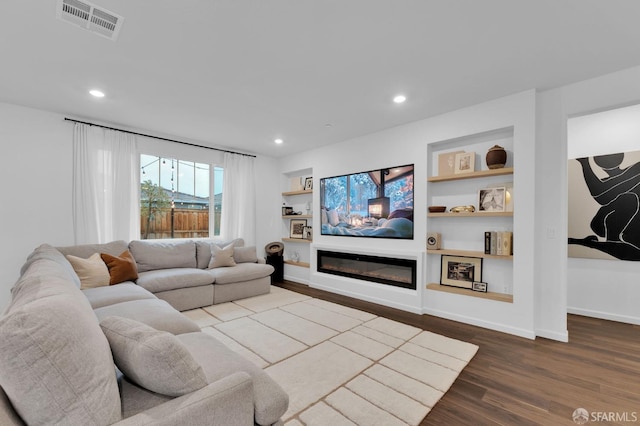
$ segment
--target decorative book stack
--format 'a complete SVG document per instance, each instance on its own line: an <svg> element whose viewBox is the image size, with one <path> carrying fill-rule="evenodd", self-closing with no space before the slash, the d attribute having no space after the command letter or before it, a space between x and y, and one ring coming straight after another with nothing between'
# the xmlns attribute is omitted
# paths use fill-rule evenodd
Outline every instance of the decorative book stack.
<svg viewBox="0 0 640 426"><path fill-rule="evenodd" d="M484 234L484 253L492 255L501 255L508 256L513 254L513 233L510 231L486 231Z"/></svg>

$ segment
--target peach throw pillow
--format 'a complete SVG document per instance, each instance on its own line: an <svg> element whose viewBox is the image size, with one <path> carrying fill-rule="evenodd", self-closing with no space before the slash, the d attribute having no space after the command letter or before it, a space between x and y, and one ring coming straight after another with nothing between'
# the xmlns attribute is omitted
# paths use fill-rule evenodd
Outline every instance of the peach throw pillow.
<svg viewBox="0 0 640 426"><path fill-rule="evenodd" d="M107 266L101 257L99 253L95 253L86 259L70 255L66 256L80 280L81 284L81 289L93 288L103 286L108 286L110 281L110 275Z"/></svg>

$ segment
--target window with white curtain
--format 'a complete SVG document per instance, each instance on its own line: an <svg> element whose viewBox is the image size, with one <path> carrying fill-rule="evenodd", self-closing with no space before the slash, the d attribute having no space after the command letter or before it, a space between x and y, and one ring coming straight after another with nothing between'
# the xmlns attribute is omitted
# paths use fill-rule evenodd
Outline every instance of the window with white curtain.
<svg viewBox="0 0 640 426"><path fill-rule="evenodd" d="M222 208L223 168L218 166L172 158L144 154L140 156L141 171L140 176L140 226L142 239L175 238L189 238L219 236Z"/></svg>

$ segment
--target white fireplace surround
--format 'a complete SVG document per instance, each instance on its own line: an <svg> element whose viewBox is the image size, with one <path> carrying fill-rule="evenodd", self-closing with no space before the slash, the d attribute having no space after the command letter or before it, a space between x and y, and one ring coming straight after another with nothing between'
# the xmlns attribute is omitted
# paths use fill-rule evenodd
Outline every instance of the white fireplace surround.
<svg viewBox="0 0 640 426"><path fill-rule="evenodd" d="M425 283L424 273L425 257L425 252L415 251L385 250L369 247L343 247L334 245L318 244L311 244L310 279L309 286L328 291L415 313L422 314L422 295ZM322 250L345 253L389 257L394 258L416 260L416 271L417 289L413 290L357 279L319 272L317 270L317 250Z"/></svg>

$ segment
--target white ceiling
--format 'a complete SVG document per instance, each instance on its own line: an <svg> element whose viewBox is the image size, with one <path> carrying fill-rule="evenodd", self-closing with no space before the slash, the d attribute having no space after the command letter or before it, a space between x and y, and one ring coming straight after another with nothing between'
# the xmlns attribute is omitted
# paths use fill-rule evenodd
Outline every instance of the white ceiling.
<svg viewBox="0 0 640 426"><path fill-rule="evenodd" d="M0 15L0 101L34 107L204 144L277 157L359 136L531 88L549 89L640 64L640 0L399 0L93 0L95 4L124 17L124 26L115 42L56 19L56 0L3 0ZM87 95L90 88L101 88L108 95L100 101ZM396 105L390 99L399 92L408 96L406 104ZM279 147L272 142L277 136L285 140Z"/></svg>

